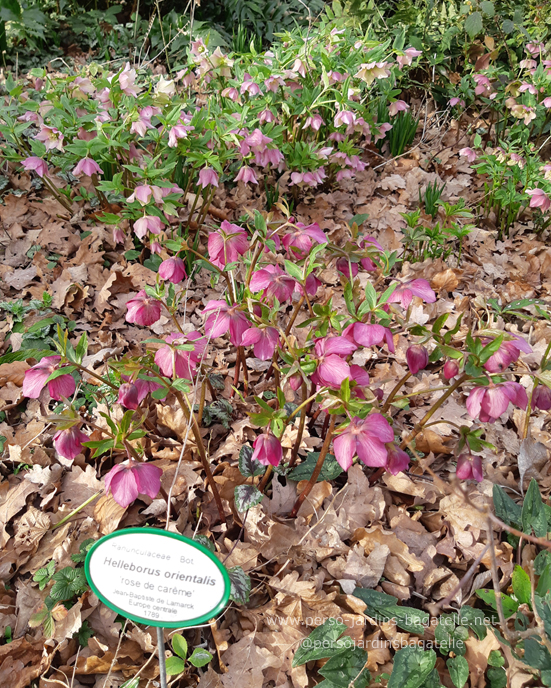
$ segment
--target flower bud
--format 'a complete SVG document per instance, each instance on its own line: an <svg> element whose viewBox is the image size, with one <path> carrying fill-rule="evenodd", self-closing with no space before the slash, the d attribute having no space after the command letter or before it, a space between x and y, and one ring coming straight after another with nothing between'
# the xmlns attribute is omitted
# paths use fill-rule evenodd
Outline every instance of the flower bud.
<svg viewBox="0 0 551 688"><path fill-rule="evenodd" d="M539 385L533 392L532 401L532 408L537 408L544 411L547 411L551 409L551 391L548 387L543 385Z"/></svg>
<svg viewBox="0 0 551 688"><path fill-rule="evenodd" d="M404 451L394 444L386 444L387 452L387 464L386 468L392 475L396 475L401 472L405 471L409 467L410 459L409 455Z"/></svg>
<svg viewBox="0 0 551 688"><path fill-rule="evenodd" d="M468 454L461 454L457 460L456 477L462 480L471 480L473 479L480 483L483 479L483 474L481 458L480 456Z"/></svg>
<svg viewBox="0 0 551 688"><path fill-rule="evenodd" d="M459 372L459 366L457 362L453 360L448 360L445 364L443 369L443 373L446 380L450 380L457 376Z"/></svg>
<svg viewBox="0 0 551 688"><path fill-rule="evenodd" d="M271 433L266 434L262 434L257 437L253 445L254 451L252 457L252 461L257 460L264 465L278 466L282 459L282 447L280 441Z"/></svg>
<svg viewBox="0 0 551 688"><path fill-rule="evenodd" d="M139 404L138 399L138 389L134 383L123 383L120 387L117 402L127 409L136 410Z"/></svg>
<svg viewBox="0 0 551 688"><path fill-rule="evenodd" d="M414 375L420 370L426 368L429 360L429 356L427 350L422 345L411 345L406 352L406 359L411 373Z"/></svg>

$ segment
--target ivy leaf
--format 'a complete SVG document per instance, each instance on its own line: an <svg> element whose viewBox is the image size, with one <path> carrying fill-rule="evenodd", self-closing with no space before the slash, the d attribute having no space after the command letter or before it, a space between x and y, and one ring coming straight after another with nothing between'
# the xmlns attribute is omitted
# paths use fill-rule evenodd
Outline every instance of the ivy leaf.
<svg viewBox="0 0 551 688"><path fill-rule="evenodd" d="M255 485L240 485L235 488L234 495L235 505L238 512L242 513L253 507L261 502L264 496Z"/></svg>
<svg viewBox="0 0 551 688"><path fill-rule="evenodd" d="M463 688L469 677L469 666L467 660L461 656L456 656L447 660L446 664L452 681L457 688Z"/></svg>
<svg viewBox="0 0 551 688"><path fill-rule="evenodd" d="M253 477L263 475L266 469L258 460L252 460L253 450L249 445L243 445L240 451L238 461L238 466L241 473L244 477Z"/></svg>
<svg viewBox="0 0 551 688"><path fill-rule="evenodd" d="M231 584L230 598L238 604L244 604L249 601L251 588L251 579L243 570L240 566L238 566L228 569L228 573Z"/></svg>
<svg viewBox="0 0 551 688"><path fill-rule="evenodd" d="M210 662L213 658L210 652L202 648L195 648L192 654L189 658L189 662L195 667L199 668L204 666Z"/></svg>

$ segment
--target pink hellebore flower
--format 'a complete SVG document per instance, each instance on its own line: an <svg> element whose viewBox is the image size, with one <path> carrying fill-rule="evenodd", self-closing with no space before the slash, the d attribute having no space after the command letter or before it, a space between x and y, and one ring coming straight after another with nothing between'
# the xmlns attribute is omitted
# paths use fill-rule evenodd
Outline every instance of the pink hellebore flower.
<svg viewBox="0 0 551 688"><path fill-rule="evenodd" d="M261 329L253 327L245 332L242 338L241 346L253 346L254 353L255 357L263 361L270 360L274 353L279 340L279 335L277 329L272 327Z"/></svg>
<svg viewBox="0 0 551 688"><path fill-rule="evenodd" d="M178 124L170 129L169 133L168 146L173 148L178 145L178 139L187 138L189 131L195 130L193 126Z"/></svg>
<svg viewBox="0 0 551 688"><path fill-rule="evenodd" d="M68 429L58 431L53 438L54 447L59 455L68 460L72 460L82 451L83 443L89 441L89 437L80 430L80 422Z"/></svg>
<svg viewBox="0 0 551 688"><path fill-rule="evenodd" d="M263 134L259 128L256 128L252 133L245 137L244 141L247 146L255 153L260 153L264 151L269 143L273 142L273 139Z"/></svg>
<svg viewBox="0 0 551 688"><path fill-rule="evenodd" d="M396 59L400 69L404 69L402 67L411 65L413 59L419 56L423 52L411 47L404 51L404 55L397 56Z"/></svg>
<svg viewBox="0 0 551 688"><path fill-rule="evenodd" d="M544 385L538 385L534 391L532 397L532 403L531 401L532 408L537 408L544 411L547 411L551 409L551 389Z"/></svg>
<svg viewBox="0 0 551 688"><path fill-rule="evenodd" d="M419 370L423 370L428 365L429 359L428 351L422 345L411 345L406 352L406 358L408 366L412 375L416 375Z"/></svg>
<svg viewBox="0 0 551 688"><path fill-rule="evenodd" d="M305 125L304 123L303 129L311 128L314 131L319 131L320 127L325 124L320 114L314 114L313 116L309 116L306 120Z"/></svg>
<svg viewBox="0 0 551 688"><path fill-rule="evenodd" d="M386 468L392 475L396 475L401 472L405 471L409 467L410 459L408 454L393 443L386 445L388 454L388 460Z"/></svg>
<svg viewBox="0 0 551 688"><path fill-rule="evenodd" d="M542 189L537 188L535 189L527 190L526 193L531 196L530 207L535 208L540 208L541 212L546 212L551 206L551 199L547 195Z"/></svg>
<svg viewBox="0 0 551 688"><path fill-rule="evenodd" d="M98 164L92 159L85 157L80 160L76 166L73 171L73 175L76 176L83 174L90 177L94 174L103 174L102 170Z"/></svg>
<svg viewBox="0 0 551 688"><path fill-rule="evenodd" d="M388 303L400 303L404 310L408 308L414 296L417 296L427 303L434 303L436 300L436 295L426 280L422 279L415 279L409 282L399 285L394 291L388 300Z"/></svg>
<svg viewBox="0 0 551 688"><path fill-rule="evenodd" d="M234 263L239 260L239 256L244 255L248 249L247 232L242 228L225 220L224 219L218 232L210 232L208 240L208 248L209 260L218 268L222 269L228 264Z"/></svg>
<svg viewBox="0 0 551 688"><path fill-rule="evenodd" d="M152 190L149 185L145 184L136 187L133 193L128 198L127 200L130 204L136 200L143 206L148 204L151 198L152 194Z"/></svg>
<svg viewBox="0 0 551 688"><path fill-rule="evenodd" d="M251 458L253 462L255 459L264 465L278 466L282 459L282 447L280 441L271 433L266 433L258 436L253 444L254 451Z"/></svg>
<svg viewBox="0 0 551 688"><path fill-rule="evenodd" d="M22 161L22 165L26 171L34 170L39 177L44 177L48 172L48 168L47 164L44 160L40 158L35 156L31 156Z"/></svg>
<svg viewBox="0 0 551 688"><path fill-rule="evenodd" d="M159 234L165 225L158 216L144 215L143 217L137 220L134 224L134 231L138 238L143 239L149 230L152 234Z"/></svg>
<svg viewBox="0 0 551 688"><path fill-rule="evenodd" d="M139 494L144 494L154 499L160 491L162 471L159 467L131 460L127 462L115 465L105 477L105 488L106 494L110 491L115 501L121 506L125 508L135 501Z"/></svg>
<svg viewBox="0 0 551 688"><path fill-rule="evenodd" d="M372 413L362 420L356 416L345 430L333 440L334 450L337 461L344 470L348 470L351 466L355 455L366 465L372 467L386 467L388 462L388 451L384 444L394 441L394 433L387 420L380 413Z"/></svg>
<svg viewBox="0 0 551 688"><path fill-rule="evenodd" d="M135 410L139 407L138 393L138 389L136 385L127 381L120 386L118 395L117 402L127 409Z"/></svg>
<svg viewBox="0 0 551 688"><path fill-rule="evenodd" d="M161 315L161 301L148 296L144 290L140 290L134 298L130 299L126 304L127 308L126 321L135 324L145 326L149 326L158 321Z"/></svg>
<svg viewBox="0 0 551 688"><path fill-rule="evenodd" d="M462 107L465 107L465 103L466 104L464 100L458 97L452 97L449 101L449 105L452 107L459 105Z"/></svg>
<svg viewBox="0 0 551 688"><path fill-rule="evenodd" d="M296 230L287 234L282 238L282 242L289 255L299 259L305 258L312 248L312 239L320 244L328 242L326 236L317 223L306 226L301 223L296 223Z"/></svg>
<svg viewBox="0 0 551 688"><path fill-rule="evenodd" d="M209 167L205 167L200 170L199 175L199 184L203 189L210 185L218 187L219 183L219 179L217 174L214 169Z"/></svg>
<svg viewBox="0 0 551 688"><path fill-rule="evenodd" d="M22 392L25 397L35 399L39 397L40 393L46 384L51 398L57 401L70 397L74 393L76 386L75 381L71 374L62 375L48 382L46 382L52 373L59 369L60 356L43 357L37 364L26 371L23 383Z"/></svg>
<svg viewBox="0 0 551 688"><path fill-rule="evenodd" d="M491 384L485 387L479 387L472 389L466 402L467 409L472 418L476 418L478 416L481 422L488 422L492 423L506 411L510 402L514 404L522 409L526 409L528 401L525 389L519 383L506 381L498 384Z"/></svg>
<svg viewBox="0 0 551 688"><path fill-rule="evenodd" d="M357 344L366 347L383 344L383 340L387 344L388 350L393 354L395 350L393 336L391 330L380 325L376 324L366 324L358 322L345 329L346 336L350 335Z"/></svg>
<svg viewBox="0 0 551 688"><path fill-rule="evenodd" d="M196 364L200 362L204 354L207 345L205 340L199 332L194 331L185 336L180 333L174 333L165 337L166 345L157 350L155 357L155 361L164 376L168 377L183 378L191 381L196 371ZM178 349L173 347L186 344L194 346L193 350Z"/></svg>
<svg viewBox="0 0 551 688"><path fill-rule="evenodd" d="M251 75L245 72L244 76L244 80L241 86L240 91L242 95L247 93L251 96L259 95L260 91L260 87L252 79Z"/></svg>
<svg viewBox="0 0 551 688"><path fill-rule="evenodd" d="M448 380L452 379L458 375L459 371L459 365L456 361L452 360L448 360L444 365L443 372L445 379Z"/></svg>
<svg viewBox="0 0 551 688"><path fill-rule="evenodd" d="M254 171L251 167L247 166L242 166L233 181L240 181L246 183L258 184L258 182Z"/></svg>
<svg viewBox="0 0 551 688"><path fill-rule="evenodd" d="M483 473L481 457L477 455L473 455L464 453L457 458L456 477L462 480L471 480L473 479L480 483L483 479Z"/></svg>
<svg viewBox="0 0 551 688"><path fill-rule="evenodd" d="M338 127L342 125L346 125L348 127L353 127L356 121L356 116L354 112L345 110L341 110L335 115L334 122L334 126Z"/></svg>
<svg viewBox="0 0 551 688"><path fill-rule="evenodd" d="M387 62L373 62L365 64L361 64L356 76L358 78L365 82L368 86L372 84L375 79L380 79L390 77L390 72Z"/></svg>
<svg viewBox="0 0 551 688"><path fill-rule="evenodd" d="M281 303L290 299L295 287L295 281L290 277L277 265L267 265L266 267L254 272L250 281L250 288L252 292L265 291L266 296L271 297L275 297Z"/></svg>
<svg viewBox="0 0 551 688"><path fill-rule="evenodd" d="M318 366L312 377L312 381L318 384L338 389L343 381L350 376L350 369L349 364L341 357L350 355L357 349L356 345L345 337L341 336L318 339L315 345L315 353L318 359Z"/></svg>
<svg viewBox="0 0 551 688"><path fill-rule="evenodd" d="M547 109L551 108L551 97L546 97L542 102L542 103Z"/></svg>
<svg viewBox="0 0 551 688"><path fill-rule="evenodd" d="M489 95L491 91L491 84L489 78L481 74L476 74L472 77L477 85L475 89L475 95Z"/></svg>
<svg viewBox="0 0 551 688"><path fill-rule="evenodd" d="M127 95L136 97L138 93L138 89L134 84L136 77L136 70L130 68L130 64L127 62L124 69L119 76L119 85L122 91Z"/></svg>
<svg viewBox="0 0 551 688"><path fill-rule="evenodd" d="M398 100L391 103L388 109L389 115L393 116L397 115L399 111L406 111L411 107L404 100Z"/></svg>
<svg viewBox="0 0 551 688"><path fill-rule="evenodd" d="M160 264L158 273L161 279L170 281L175 284L180 282L187 277L184 261L178 257L171 257Z"/></svg>
<svg viewBox="0 0 551 688"><path fill-rule="evenodd" d="M223 89L221 93L221 97L226 97L235 102L239 102L239 93L236 88L232 87L228 87L224 89Z"/></svg>
<svg viewBox="0 0 551 688"><path fill-rule="evenodd" d="M459 155L467 158L468 162L472 163L476 160L477 156L476 152L471 148L469 147L465 147L459 151Z"/></svg>
<svg viewBox="0 0 551 688"><path fill-rule="evenodd" d="M229 306L225 301L219 300L214 300L209 302L203 311L203 314L209 313L205 325L205 332L208 337L215 338L222 336L229 331L231 343L235 346L240 346L244 334L250 327L249 321L244 313L238 310L240 305L236 304Z"/></svg>
<svg viewBox="0 0 551 688"><path fill-rule="evenodd" d="M489 358L484 365L485 370L491 373L500 373L507 369L510 364L518 360L521 350L525 353L531 353L532 349L523 338L519 336L512 340L503 342L498 351ZM488 339L485 343L489 343Z"/></svg>
<svg viewBox="0 0 551 688"><path fill-rule="evenodd" d="M38 134L34 137L38 140L43 142L47 151L56 148L61 151L63 150L63 142L64 136L58 129L43 125Z"/></svg>

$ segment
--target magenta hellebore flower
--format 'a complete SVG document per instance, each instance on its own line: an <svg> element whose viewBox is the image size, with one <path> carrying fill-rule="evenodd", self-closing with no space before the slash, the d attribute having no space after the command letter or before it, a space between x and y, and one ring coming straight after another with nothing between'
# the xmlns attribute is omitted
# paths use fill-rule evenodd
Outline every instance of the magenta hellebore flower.
<svg viewBox="0 0 551 688"><path fill-rule="evenodd" d="M473 479L480 483L483 479L483 473L481 457L477 455L473 455L464 453L457 458L456 477L462 480L471 480Z"/></svg>
<svg viewBox="0 0 551 688"><path fill-rule="evenodd" d="M530 207L535 208L540 208L541 212L546 212L551 206L551 199L547 195L542 189L537 188L535 189L527 190L526 193L531 196Z"/></svg>
<svg viewBox="0 0 551 688"><path fill-rule="evenodd" d="M279 335L277 329L273 327L269 327L262 329L254 327L244 332L241 343L242 346L253 346L253 349L255 357L264 361L271 359L275 351L279 339Z"/></svg>
<svg viewBox="0 0 551 688"><path fill-rule="evenodd" d="M40 393L46 384L51 398L57 401L70 397L74 392L76 388L75 381L71 374L62 375L46 383L51 374L59 369L60 356L52 356L48 357L44 357L34 366L25 372L22 391L25 397L35 399L39 397Z"/></svg>
<svg viewBox="0 0 551 688"><path fill-rule="evenodd" d="M472 418L476 418L478 416L481 422L488 422L492 423L506 411L510 402L524 410L526 409L528 401L525 389L519 383L506 381L498 384L490 384L489 386L473 388L470 393L466 403L467 409Z"/></svg>
<svg viewBox="0 0 551 688"><path fill-rule="evenodd" d="M103 174L102 170L98 164L92 159L85 157L80 160L74 169L72 173L75 176L79 176L83 174L90 177L94 174Z"/></svg>
<svg viewBox="0 0 551 688"><path fill-rule="evenodd" d="M429 361L429 357L427 349L420 345L411 345L406 352L406 358L408 366L412 375L413 375L427 367Z"/></svg>
<svg viewBox="0 0 551 688"><path fill-rule="evenodd" d="M138 394L138 389L134 383L127 382L120 385L117 402L127 409L135 410L139 407Z"/></svg>
<svg viewBox="0 0 551 688"><path fill-rule="evenodd" d="M131 460L127 462L115 465L105 477L105 490L107 494L110 490L115 501L121 506L125 508L135 501L139 494L144 494L154 499L160 491L162 471L159 467Z"/></svg>
<svg viewBox="0 0 551 688"><path fill-rule="evenodd" d="M80 430L80 423L67 429L61 430L56 433L53 438L54 447L59 455L68 460L72 460L82 451L83 443L89 441L89 437Z"/></svg>
<svg viewBox="0 0 551 688"><path fill-rule="evenodd" d="M23 168L27 171L34 170L38 176L42 178L48 173L48 168L47 164L44 160L40 158L35 156L31 156L22 161Z"/></svg>
<svg viewBox="0 0 551 688"><path fill-rule="evenodd" d="M356 416L342 433L337 436L333 441L335 456L340 466L345 470L350 469L355 454L366 465L372 467L386 467L388 460L388 451L385 444L394 441L394 433L387 420L380 413L372 413L362 420Z"/></svg>
<svg viewBox="0 0 551 688"><path fill-rule="evenodd" d="M444 365L443 372L445 379L448 380L452 379L458 375L459 371L459 365L456 361L452 360L448 360Z"/></svg>
<svg viewBox="0 0 551 688"><path fill-rule="evenodd" d="M250 281L250 288L252 292L265 291L266 296L271 297L275 297L281 303L290 299L295 287L295 280L287 275L278 265L267 265L266 267L254 272Z"/></svg>
<svg viewBox="0 0 551 688"><path fill-rule="evenodd" d="M410 458L408 454L393 443L386 445L388 454L388 459L386 468L392 475L396 475L401 472L405 471L409 466Z"/></svg>
<svg viewBox="0 0 551 688"><path fill-rule="evenodd" d="M285 235L282 239L283 245L290 255L298 259L303 259L310 251L312 247L312 239L320 244L326 243L327 239L324 233L316 222L307 226L301 223L296 223L295 230Z"/></svg>
<svg viewBox="0 0 551 688"><path fill-rule="evenodd" d="M264 465L278 466L282 459L282 447L280 441L271 433L266 433L258 436L253 444L254 451L251 460L253 461L257 460Z"/></svg>
<svg viewBox="0 0 551 688"><path fill-rule="evenodd" d="M158 321L161 315L161 301L148 296L144 290L140 290L135 297L129 300L126 305L127 307L126 322L133 323L144 326L148 326L153 324Z"/></svg>
<svg viewBox="0 0 551 688"><path fill-rule="evenodd" d="M532 396L532 400L531 404L533 408L537 408L544 411L547 411L551 409L551 389L544 385L538 385L534 391Z"/></svg>
<svg viewBox="0 0 551 688"><path fill-rule="evenodd" d="M343 334L348 337L351 336L356 343L362 346L369 347L375 345L380 345L384 341L387 345L388 349L391 353L395 352L394 342L392 332L390 329L377 324L368 324L357 322L347 327Z"/></svg>
<svg viewBox="0 0 551 688"><path fill-rule="evenodd" d="M217 174L214 169L209 167L205 167L200 170L199 175L199 180L198 184L204 189L210 185L218 187L219 183L219 179Z"/></svg>
<svg viewBox="0 0 551 688"><path fill-rule="evenodd" d="M168 377L183 378L191 381L196 371L196 364L202 359L206 346L206 341L199 332L193 331L186 335L179 333L173 333L165 338L166 345L157 350L155 357L155 361L164 376ZM194 349L190 350L173 348L179 345L193 345Z"/></svg>
<svg viewBox="0 0 551 688"><path fill-rule="evenodd" d="M312 377L312 381L318 384L338 389L343 381L350 376L350 369L349 365L341 356L347 356L354 352L357 348L355 344L345 337L341 336L317 339L315 346L315 353L318 359L318 366Z"/></svg>
<svg viewBox="0 0 551 688"><path fill-rule="evenodd" d="M224 219L218 232L210 232L208 240L208 248L209 258L212 263L222 270L227 264L233 263L239 260L239 256L245 254L248 249L247 232L242 228L225 220Z"/></svg>
<svg viewBox="0 0 551 688"><path fill-rule="evenodd" d="M412 281L399 285L390 296L387 303L400 303L404 310L408 308L414 296L418 296L427 303L434 303L436 300L436 295L427 280L421 279L414 279Z"/></svg>
<svg viewBox="0 0 551 688"><path fill-rule="evenodd" d="M249 321L244 313L239 310L239 306L237 303L230 307L225 301L219 300L209 301L202 314L209 313L205 325L205 331L208 337L215 338L222 336L229 331L231 343L235 346L240 346L244 332L250 328Z"/></svg>
<svg viewBox="0 0 551 688"><path fill-rule="evenodd" d="M187 277L184 260L179 257L172 257L165 260L159 265L158 273L161 279L170 281L175 284L179 283Z"/></svg>
<svg viewBox="0 0 551 688"><path fill-rule="evenodd" d="M499 350L486 361L484 365L485 370L491 373L497 373L502 372L507 369L509 365L518 360L521 350L525 353L531 353L532 349L524 339L518 336L513 340L503 341ZM490 340L485 340L484 343L487 344Z"/></svg>

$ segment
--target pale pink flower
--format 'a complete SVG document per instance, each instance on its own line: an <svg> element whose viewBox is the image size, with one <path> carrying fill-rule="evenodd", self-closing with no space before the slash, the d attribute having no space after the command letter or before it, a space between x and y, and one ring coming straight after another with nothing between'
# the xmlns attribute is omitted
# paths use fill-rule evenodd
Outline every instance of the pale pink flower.
<svg viewBox="0 0 551 688"><path fill-rule="evenodd" d="M423 52L411 47L405 50L403 55L399 55L396 59L400 69L404 69L402 67L411 65L414 58L420 56Z"/></svg>
<svg viewBox="0 0 551 688"><path fill-rule="evenodd" d="M345 110L339 110L335 116L334 121L334 126L338 127L342 125L346 125L348 127L353 127L356 121L356 116L354 112Z"/></svg>
<svg viewBox="0 0 551 688"><path fill-rule="evenodd" d="M303 61L298 58L296 58L290 70L299 74L304 78L306 77L306 65Z"/></svg>
<svg viewBox="0 0 551 688"><path fill-rule="evenodd" d="M533 95L537 95L538 91L534 85L527 82L523 82L518 89L520 93L527 91L531 94Z"/></svg>
<svg viewBox="0 0 551 688"><path fill-rule="evenodd" d="M281 442L270 432L260 434L253 443L254 450L251 459L253 461L257 460L264 465L278 466L282 459L282 449Z"/></svg>
<svg viewBox="0 0 551 688"><path fill-rule="evenodd" d="M224 89L223 89L221 93L221 97L225 97L235 102L239 102L239 93L237 89L233 87L228 87Z"/></svg>
<svg viewBox="0 0 551 688"><path fill-rule="evenodd" d="M344 336L338 336L318 339L315 345L315 353L318 360L318 366L311 379L314 383L338 389L345 378L350 377L350 369L349 365L344 358L352 353L357 349L356 345Z"/></svg>
<svg viewBox="0 0 551 688"><path fill-rule="evenodd" d="M245 332L242 338L241 346L253 346L254 356L259 359L266 361L272 358L279 340L279 335L277 329L273 327L267 327L262 329L254 327Z"/></svg>
<svg viewBox="0 0 551 688"><path fill-rule="evenodd" d="M78 423L67 429L61 430L56 433L53 438L53 444L58 454L62 457L68 460L73 460L82 451L83 443L89 441L90 438L80 430L81 423Z"/></svg>
<svg viewBox="0 0 551 688"><path fill-rule="evenodd" d="M160 301L151 297L146 294L145 290L140 290L137 295L128 301L126 305L127 309L126 320L127 322L145 326L149 326L158 321L161 315L161 307L162 305Z"/></svg>
<svg viewBox="0 0 551 688"><path fill-rule="evenodd" d="M224 301L219 300L209 301L202 314L209 314L205 323L205 331L208 337L215 338L220 337L229 331L231 343L235 346L240 346L244 332L250 328L249 321L244 313L238 309L241 307L237 304L230 306Z"/></svg>
<svg viewBox="0 0 551 688"><path fill-rule="evenodd" d="M458 97L453 97L449 100L449 104L452 108L453 107L457 105L460 105L460 107L465 107L466 104L464 100Z"/></svg>
<svg viewBox="0 0 551 688"><path fill-rule="evenodd" d="M60 401L64 398L69 398L75 392L76 386L75 381L71 374L67 374L61 375L47 382L48 378L59 369L60 356L44 357L35 365L26 371L23 382L22 392L25 397L34 399L38 398L42 390L47 384L50 397L56 401Z"/></svg>
<svg viewBox="0 0 551 688"><path fill-rule="evenodd" d="M186 335L179 333L173 333L165 338L166 345L157 350L154 361L164 376L169 377L182 378L191 381L196 373L197 365L201 360L204 355L207 343L204 337L198 331L194 331ZM192 346L191 350L176 348L183 345Z"/></svg>
<svg viewBox="0 0 551 688"><path fill-rule="evenodd" d="M209 260L221 270L227 265L238 261L240 256L244 255L248 249L247 232L239 226L224 220L218 232L210 232L208 240L208 248Z"/></svg>
<svg viewBox="0 0 551 688"><path fill-rule="evenodd" d="M251 167L247 166L242 166L233 181L240 181L246 183L258 184L258 182L254 171Z"/></svg>
<svg viewBox="0 0 551 688"><path fill-rule="evenodd" d="M269 143L271 143L273 139L263 134L259 128L256 128L252 133L245 137L244 141L247 146L255 153L260 153L264 151Z"/></svg>
<svg viewBox="0 0 551 688"><path fill-rule="evenodd" d="M271 109L267 108L266 109L259 113L259 122L262 123L270 123L275 121L276 117L273 113Z"/></svg>
<svg viewBox="0 0 551 688"><path fill-rule="evenodd" d="M388 111L390 116L395 116L401 111L406 111L411 107L405 101L401 100L396 100L389 105Z"/></svg>
<svg viewBox="0 0 551 688"><path fill-rule="evenodd" d="M463 480L471 480L473 479L480 483L483 479L483 473L481 457L477 455L473 455L465 453L457 457L456 478Z"/></svg>
<svg viewBox="0 0 551 688"><path fill-rule="evenodd" d="M267 89L268 90L276 93L279 87L285 86L285 82L281 76L272 75L265 80L264 84Z"/></svg>
<svg viewBox="0 0 551 688"><path fill-rule="evenodd" d="M541 42L536 42L534 43L528 43L525 48L527 52L534 56L537 56L545 50L545 45Z"/></svg>
<svg viewBox="0 0 551 688"><path fill-rule="evenodd" d="M158 495L161 485L162 470L158 467L147 463L139 463L133 460L115 465L105 477L105 491L112 494L114 500L121 506L125 508L134 502L140 493L153 499Z"/></svg>
<svg viewBox="0 0 551 688"><path fill-rule="evenodd" d="M35 139L43 142L47 151L57 149L63 152L63 142L64 136L57 128L42 125L38 134L36 134Z"/></svg>
<svg viewBox="0 0 551 688"><path fill-rule="evenodd" d="M180 283L183 279L187 278L187 275L184 261L179 257L172 257L163 261L159 267L158 272L160 279L167 280L175 284Z"/></svg>
<svg viewBox="0 0 551 688"><path fill-rule="evenodd" d="M547 109L551 108L551 97L546 97L542 102L542 103Z"/></svg>
<svg viewBox="0 0 551 688"><path fill-rule="evenodd" d="M122 91L127 95L136 97L138 94L138 88L135 86L136 72L135 70L130 68L130 64L127 62L124 69L120 74L118 79L119 85Z"/></svg>
<svg viewBox="0 0 551 688"><path fill-rule="evenodd" d="M386 133L392 129L393 125L389 123L383 123L375 127L374 134L374 141L376 142L385 138L386 137Z"/></svg>
<svg viewBox="0 0 551 688"><path fill-rule="evenodd" d="M491 92L491 84L489 78L481 74L476 74L472 77L477 85L475 88L475 95L489 95Z"/></svg>
<svg viewBox="0 0 551 688"><path fill-rule="evenodd" d="M245 72L244 76L244 80L241 86L240 91L242 95L248 93L251 97L260 94L260 87L252 79L251 75Z"/></svg>
<svg viewBox="0 0 551 688"><path fill-rule="evenodd" d="M281 303L290 299L294 289L295 281L290 277L277 265L268 265L264 268L254 272L250 281L250 289L252 292L265 291L266 296L275 298Z"/></svg>
<svg viewBox="0 0 551 688"><path fill-rule="evenodd" d="M460 150L459 153L460 156L466 157L469 163L473 163L476 160L477 156L476 152L471 148L469 147L465 147Z"/></svg>
<svg viewBox="0 0 551 688"><path fill-rule="evenodd" d="M551 200L547 195L542 189L536 188L537 189L526 190L526 194L531 195L530 207L535 208L539 208L542 212L546 212L551 206Z"/></svg>
<svg viewBox="0 0 551 688"><path fill-rule="evenodd" d="M40 178L44 177L48 172L48 166L46 162L42 159L35 156L31 156L22 161L22 165L25 170L29 171L33 169Z"/></svg>
<svg viewBox="0 0 551 688"><path fill-rule="evenodd" d="M200 170L199 175L199 181L198 183L203 189L211 185L217 187L219 184L219 180L218 175L213 168L205 167Z"/></svg>
<svg viewBox="0 0 551 688"><path fill-rule="evenodd" d="M124 244L125 242L125 235L123 231L123 230L116 226L113 230L113 239L116 244Z"/></svg>
<svg viewBox="0 0 551 688"><path fill-rule="evenodd" d="M498 384L491 384L485 387L479 387L472 389L466 402L467 409L472 418L479 417L480 421L493 423L498 418L506 411L510 402L524 410L526 408L528 401L525 389L519 383L506 381Z"/></svg>
<svg viewBox="0 0 551 688"><path fill-rule="evenodd" d="M372 413L362 420L356 416L342 433L337 436L333 441L335 456L339 464L344 470L348 470L352 464L355 455L366 465L372 467L386 467L388 462L388 451L385 444L394 441L394 433L387 420L380 413Z"/></svg>
<svg viewBox="0 0 551 688"><path fill-rule="evenodd" d="M137 186L132 194L127 198L127 202L130 203L134 202L136 199L142 206L148 204L151 198L152 194L152 189L148 184Z"/></svg>
<svg viewBox="0 0 551 688"><path fill-rule="evenodd" d="M356 78L358 78L365 82L368 86L372 84L375 79L380 79L390 77L390 70L387 62L372 62L365 64L361 64L359 70L356 75Z"/></svg>
<svg viewBox="0 0 551 688"><path fill-rule="evenodd" d="M94 174L103 174L101 167L92 159L86 157L82 158L73 170L73 176L79 176L83 174L90 177Z"/></svg>
<svg viewBox="0 0 551 688"><path fill-rule="evenodd" d="M158 216L144 215L143 217L138 219L134 224L134 231L138 238L143 239L149 231L154 234L159 234L165 225Z"/></svg>
<svg viewBox="0 0 551 688"><path fill-rule="evenodd" d="M178 140L183 138L187 138L189 131L194 130L194 127L188 125L178 124L170 129L169 134L168 146L172 148L178 146Z"/></svg>

